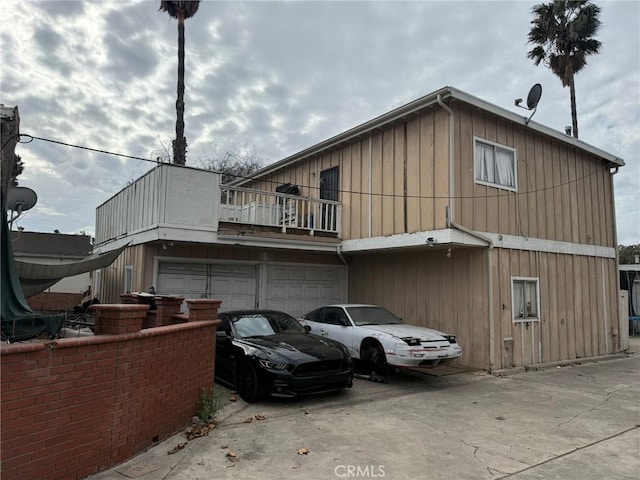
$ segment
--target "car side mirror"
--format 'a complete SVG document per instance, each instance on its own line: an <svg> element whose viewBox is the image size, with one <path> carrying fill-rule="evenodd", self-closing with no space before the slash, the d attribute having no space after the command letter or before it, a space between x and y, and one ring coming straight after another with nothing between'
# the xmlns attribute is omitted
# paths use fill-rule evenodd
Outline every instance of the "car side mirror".
<svg viewBox="0 0 640 480"><path fill-rule="evenodd" d="M304 325L304 330L308 333L312 332L311 331L311 327L308 325Z"/></svg>
<svg viewBox="0 0 640 480"><path fill-rule="evenodd" d="M216 333L216 340L220 342L227 342L231 341L231 338L228 333L224 330L217 330Z"/></svg>
<svg viewBox="0 0 640 480"><path fill-rule="evenodd" d="M346 327L350 326L350 325L349 321L345 318L343 318L339 320L339 324L344 327Z"/></svg>

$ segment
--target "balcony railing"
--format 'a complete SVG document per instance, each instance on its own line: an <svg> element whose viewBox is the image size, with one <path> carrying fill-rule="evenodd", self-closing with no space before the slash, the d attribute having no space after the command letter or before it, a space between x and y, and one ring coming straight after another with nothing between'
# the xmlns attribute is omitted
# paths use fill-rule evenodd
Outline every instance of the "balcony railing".
<svg viewBox="0 0 640 480"><path fill-rule="evenodd" d="M234 187L221 185L221 203L219 221L226 222L261 225L281 228L283 233L290 229L298 229L307 230L311 236L316 232L326 232L340 234L341 218L341 204L337 202L280 193L255 190L241 187Z"/></svg>

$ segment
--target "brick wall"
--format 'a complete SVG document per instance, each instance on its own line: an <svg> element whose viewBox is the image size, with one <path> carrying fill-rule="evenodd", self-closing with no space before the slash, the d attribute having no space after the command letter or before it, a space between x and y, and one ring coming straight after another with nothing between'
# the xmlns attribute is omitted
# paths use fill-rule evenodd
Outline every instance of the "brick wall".
<svg viewBox="0 0 640 480"><path fill-rule="evenodd" d="M185 427L196 412L200 388L210 389L213 385L216 319L158 327L131 333L57 340L43 343L24 343L1 346L1 355L1 477L9 479L80 479L118 464Z"/></svg>
<svg viewBox="0 0 640 480"><path fill-rule="evenodd" d="M83 297L82 293L43 292L28 298L27 301L32 310L41 312L54 311L71 311L75 305L79 304Z"/></svg>

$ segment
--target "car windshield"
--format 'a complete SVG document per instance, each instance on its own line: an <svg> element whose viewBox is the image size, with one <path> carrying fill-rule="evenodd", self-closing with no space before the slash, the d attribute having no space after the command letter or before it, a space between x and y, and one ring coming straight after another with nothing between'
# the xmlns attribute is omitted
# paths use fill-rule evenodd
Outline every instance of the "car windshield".
<svg viewBox="0 0 640 480"><path fill-rule="evenodd" d="M370 325L375 325L398 324L402 323L401 319L382 307L372 306L360 306L356 307L347 307L346 309L348 313L357 326Z"/></svg>
<svg viewBox="0 0 640 480"><path fill-rule="evenodd" d="M244 338L258 336L266 336L278 334L306 333L303 327L292 317L286 314L278 312L261 312L257 313L239 315L232 320L237 337Z"/></svg>

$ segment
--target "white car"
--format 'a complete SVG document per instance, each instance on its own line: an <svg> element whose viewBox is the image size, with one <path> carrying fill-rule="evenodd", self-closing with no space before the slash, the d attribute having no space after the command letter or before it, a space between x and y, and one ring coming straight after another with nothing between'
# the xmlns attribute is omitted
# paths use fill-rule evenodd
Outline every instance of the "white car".
<svg viewBox="0 0 640 480"><path fill-rule="evenodd" d="M376 305L352 304L324 306L302 316L299 320L311 333L339 341L347 347L352 358L366 362L374 370L381 370L387 367L418 367L433 366L456 359L462 355L462 349L458 344L455 336L447 334L428 328L404 324L402 320L384 308Z"/></svg>

